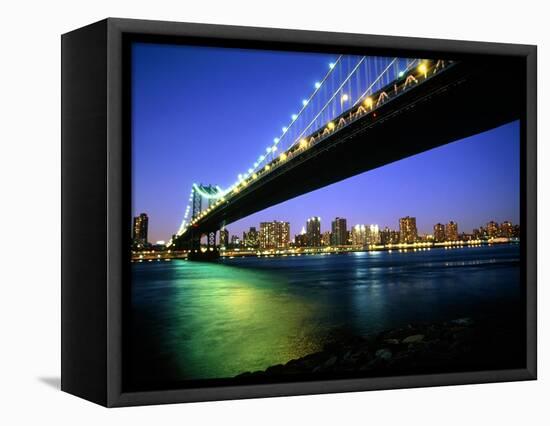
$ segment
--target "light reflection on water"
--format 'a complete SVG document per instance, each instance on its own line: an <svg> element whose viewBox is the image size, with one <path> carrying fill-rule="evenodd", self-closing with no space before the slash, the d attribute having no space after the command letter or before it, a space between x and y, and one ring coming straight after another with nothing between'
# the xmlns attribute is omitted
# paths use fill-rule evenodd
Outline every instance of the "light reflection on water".
<svg viewBox="0 0 550 426"><path fill-rule="evenodd" d="M497 309L501 303L513 303L519 301L519 246L501 246L410 253L380 252L333 256L309 256L260 259L256 258L223 260L217 263L203 263L180 261L132 265L132 304L135 321L134 333L138 337L133 348L136 358L146 355L147 364L158 358L174 364L170 377L158 377L159 381L232 377L242 372L262 369L320 350L334 330L347 330L356 334L367 334L412 322L454 318Z"/></svg>

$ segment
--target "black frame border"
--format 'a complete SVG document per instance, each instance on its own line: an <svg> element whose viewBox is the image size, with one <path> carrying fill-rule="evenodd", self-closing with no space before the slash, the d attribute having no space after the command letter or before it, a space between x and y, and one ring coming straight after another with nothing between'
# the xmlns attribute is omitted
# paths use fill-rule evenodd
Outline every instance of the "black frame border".
<svg viewBox="0 0 550 426"><path fill-rule="evenodd" d="M329 393L527 380L534 380L537 376L537 234L537 188L536 184L537 166L537 86L536 82L537 62L537 46L494 43L306 31L108 18L107 23L107 254L107 361L106 405L111 407L138 405ZM527 367L523 369L392 377L214 387L138 392L125 392L122 386L123 362L123 324L124 282L128 282L125 269L129 262L127 249L129 206L128 195L125 190L129 186L128 149L125 143L125 127L129 119L125 101L129 82L123 80L125 38L136 36L158 40L175 38L205 44L253 48L314 51L363 52L403 55L419 54L423 57L454 57L483 55L525 57L527 82L526 93L526 116L521 135L524 139L522 183L522 242L525 252L525 272L527 328L526 333Z"/></svg>

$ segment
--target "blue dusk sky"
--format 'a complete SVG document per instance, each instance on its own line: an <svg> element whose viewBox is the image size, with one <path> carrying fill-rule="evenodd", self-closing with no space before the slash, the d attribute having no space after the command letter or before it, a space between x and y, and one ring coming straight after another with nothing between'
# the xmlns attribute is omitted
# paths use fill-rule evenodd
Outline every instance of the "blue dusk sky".
<svg viewBox="0 0 550 426"><path fill-rule="evenodd" d="M228 186L249 167L280 132L281 126L287 125L291 114L300 109L302 99L311 94L314 83L325 75L329 63L336 59L336 55L135 43L132 48L132 215L144 212L149 215L149 241L168 240L177 230L183 217L193 182ZM490 220L519 222L519 122L514 122L492 130L364 173L261 211L227 226L230 233L241 236L243 231L264 221L281 220L291 222L291 236L300 232L308 217L321 216L322 231L329 230L331 221L337 216L348 218L348 227L357 224L376 224L398 230L398 217L416 216L419 233L432 233L434 223L458 222L459 232L468 232Z"/></svg>

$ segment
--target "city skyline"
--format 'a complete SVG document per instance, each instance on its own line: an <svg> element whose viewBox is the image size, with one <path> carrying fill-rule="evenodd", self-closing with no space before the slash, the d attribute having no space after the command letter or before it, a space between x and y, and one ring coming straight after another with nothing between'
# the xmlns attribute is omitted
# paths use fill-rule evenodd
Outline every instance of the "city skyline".
<svg viewBox="0 0 550 426"><path fill-rule="evenodd" d="M410 243L427 238L436 242L460 240L464 237L478 238L480 234L484 234L488 239L504 235L510 237L519 230L519 222L505 220L501 222L490 219L470 229L464 229L456 220L449 220L433 224L430 232L422 233L416 227L416 217L405 216L397 218L397 226L381 226L375 223L349 223L345 217L338 216L329 221L330 225L330 230L322 230L320 217L313 216L307 219L300 232L293 234L290 230L291 223L284 219L274 219L251 225L240 233L233 232L230 226L222 228L216 236L216 243L221 246L234 243L246 245L249 241L254 241L261 245L261 240L266 237L261 234L264 228L269 229L273 233L272 227L284 226L284 232L283 243L298 243L298 237L308 237L303 242L307 241L307 245L314 246L348 244L354 232L360 231L366 235L376 233L376 239L385 232L395 233L401 243ZM160 243L160 241L147 241L148 225L149 216L143 212L133 218L133 225L132 238L135 244L151 244ZM325 236L330 236L329 244L323 240ZM137 225L145 218L145 225Z"/></svg>
<svg viewBox="0 0 550 426"><path fill-rule="evenodd" d="M190 184L194 181L224 185L233 181L236 174L277 131L280 123L284 124L302 94L309 93L313 81L323 75L333 55L258 51L180 46L165 46L137 44L133 52L133 124L134 128L132 213L134 217L143 212L148 212L150 241L167 240L177 231L183 216ZM398 212L419 218L417 225L419 233L432 233L431 227L438 222L453 220L472 230L488 216L499 222L507 220L519 223L519 122L514 122L490 131L419 154L325 187L261 211L228 225L239 235L250 227L281 217L291 223L290 235L297 235L310 216L321 216L321 233L330 231L330 220L339 215L348 219L348 225L359 223L376 223L381 227L397 228ZM223 115L212 118L211 107L214 100L217 104L232 106ZM236 83L231 87L223 87L222 83L230 78ZM207 149L212 161L204 161L201 156ZM223 74L211 64L223 63ZM246 123L245 138L242 132Z"/></svg>

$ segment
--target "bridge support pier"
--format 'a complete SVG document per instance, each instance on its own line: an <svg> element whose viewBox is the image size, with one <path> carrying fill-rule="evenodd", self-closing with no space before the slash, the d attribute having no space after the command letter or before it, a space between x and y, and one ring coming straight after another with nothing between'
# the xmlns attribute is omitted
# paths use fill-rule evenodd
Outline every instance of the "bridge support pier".
<svg viewBox="0 0 550 426"><path fill-rule="evenodd" d="M220 258L220 253L219 249L216 245L216 235L217 231L215 230L213 231L209 231L206 236L207 238L206 244L206 248L201 248L200 241L200 237L193 239L192 248L187 256L188 260L199 261L214 261Z"/></svg>

